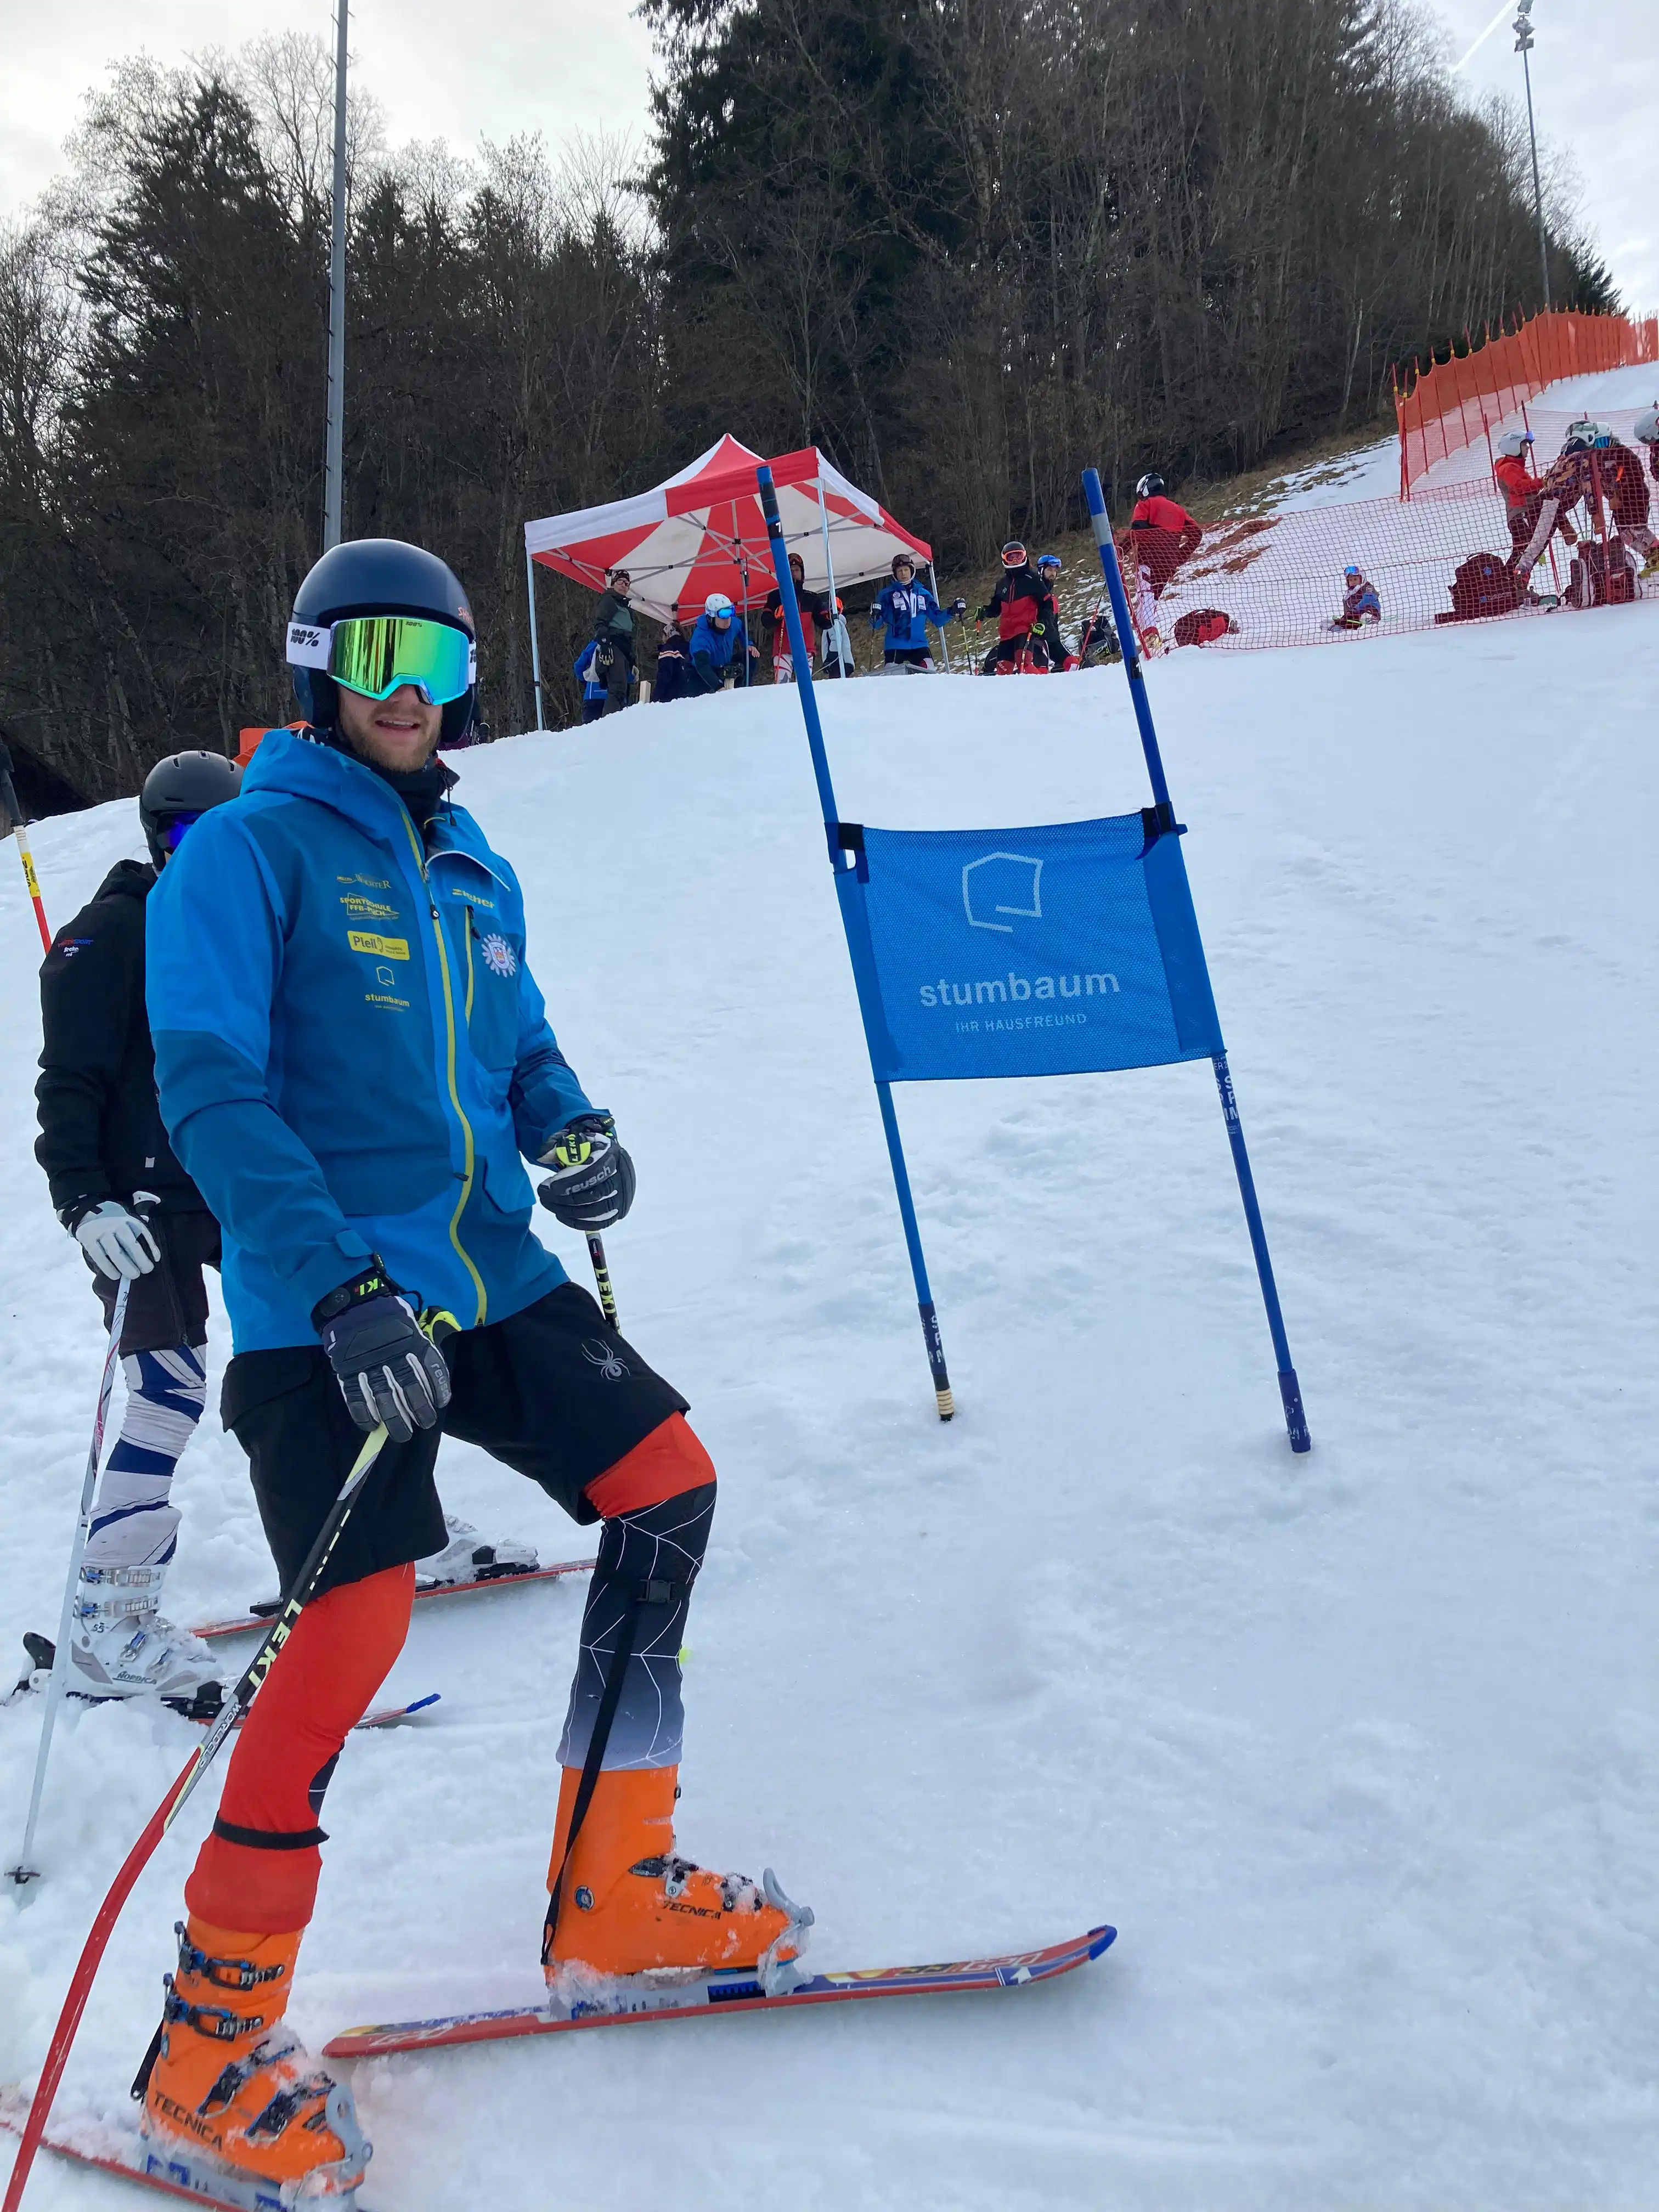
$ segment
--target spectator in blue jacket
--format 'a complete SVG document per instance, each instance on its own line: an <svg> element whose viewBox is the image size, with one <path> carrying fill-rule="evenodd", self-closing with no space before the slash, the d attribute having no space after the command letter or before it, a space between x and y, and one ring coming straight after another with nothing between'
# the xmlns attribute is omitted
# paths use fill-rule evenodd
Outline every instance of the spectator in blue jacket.
<svg viewBox="0 0 1659 2212"><path fill-rule="evenodd" d="M573 665L573 672L583 685L582 723L586 725L601 718L605 713L607 693L606 675L597 666L600 648L599 641L590 640Z"/></svg>
<svg viewBox="0 0 1659 2212"><path fill-rule="evenodd" d="M749 641L744 621L736 615L732 600L725 593L713 592L707 597L704 611L694 629L690 642L692 670L697 689L708 693L723 689L727 680L748 682L752 664L759 659L758 648Z"/></svg>
<svg viewBox="0 0 1659 2212"><path fill-rule="evenodd" d="M902 552L892 560L892 578L870 610L871 628L885 629L884 665L926 671L933 665L928 647L927 625L941 630L951 619L959 619L965 611L965 602L960 600L943 610L929 590L915 582L915 567L909 556Z"/></svg>

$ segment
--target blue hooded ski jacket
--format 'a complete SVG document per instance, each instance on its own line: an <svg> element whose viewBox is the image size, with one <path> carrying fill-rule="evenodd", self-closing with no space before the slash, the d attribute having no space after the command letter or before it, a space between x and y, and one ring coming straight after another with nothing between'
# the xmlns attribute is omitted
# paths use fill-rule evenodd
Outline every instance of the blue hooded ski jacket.
<svg viewBox="0 0 1659 2212"><path fill-rule="evenodd" d="M915 583L904 586L895 579L880 592L872 618L872 628L885 628L888 650L926 649L928 644L927 629L929 623L940 630L951 617L927 588Z"/></svg>
<svg viewBox="0 0 1659 2212"><path fill-rule="evenodd" d="M147 994L162 1116L175 1149L223 1230L223 1285L237 1352L314 1344L311 1309L378 1255L413 1301L447 1307L464 1328L510 1316L567 1279L558 1262L530 1231L533 1198L520 1155L538 1159L555 1133L590 1104L559 1050L525 958L525 917L518 880L462 808L440 810L429 852L402 800L372 769L316 741L279 729L266 734L244 775L240 797L202 817L162 872L147 908Z"/></svg>
<svg viewBox="0 0 1659 2212"><path fill-rule="evenodd" d="M696 621L690 642L693 663L706 653L714 668L723 671L735 661L740 670L750 644L742 617L735 613L724 630L718 627L706 612Z"/></svg>

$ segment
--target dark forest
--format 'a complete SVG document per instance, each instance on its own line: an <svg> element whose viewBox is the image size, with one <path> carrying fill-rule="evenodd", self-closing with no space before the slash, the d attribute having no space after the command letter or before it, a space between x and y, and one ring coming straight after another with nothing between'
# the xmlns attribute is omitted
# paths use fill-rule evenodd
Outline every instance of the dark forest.
<svg viewBox="0 0 1659 2212"><path fill-rule="evenodd" d="M763 451L816 443L934 541L942 573L982 561L1007 532L1049 533L1076 520L1079 468L1091 460L1120 486L1154 462L1173 477L1249 468L1312 438L1373 421L1387 405L1392 368L1540 303L1525 137L1510 111L1460 106L1428 33L1395 0L647 0L659 48L653 137L645 147L587 143L553 161L539 141L386 152L369 91L352 118L345 533L404 535L440 550L466 580L480 615L483 711L498 732L532 722L522 522L646 487L727 430ZM331 73L321 46L290 37L178 72L135 62L90 100L66 175L38 210L0 232L0 726L91 798L132 791L155 757L183 745L234 750L241 725L289 717L282 635L295 586L321 546ZM1558 200L1550 240L1556 305L1613 306L1607 275ZM587 611L574 586L550 592L543 642L555 698Z"/></svg>

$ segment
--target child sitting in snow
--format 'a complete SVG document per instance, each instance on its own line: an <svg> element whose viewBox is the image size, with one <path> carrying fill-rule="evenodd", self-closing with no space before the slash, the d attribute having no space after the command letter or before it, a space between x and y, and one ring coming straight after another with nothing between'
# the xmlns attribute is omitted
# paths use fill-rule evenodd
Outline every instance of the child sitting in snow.
<svg viewBox="0 0 1659 2212"><path fill-rule="evenodd" d="M1345 592L1341 612L1328 626L1334 629L1358 629L1366 619L1380 623L1382 613L1379 594L1356 564L1349 563L1344 570Z"/></svg>

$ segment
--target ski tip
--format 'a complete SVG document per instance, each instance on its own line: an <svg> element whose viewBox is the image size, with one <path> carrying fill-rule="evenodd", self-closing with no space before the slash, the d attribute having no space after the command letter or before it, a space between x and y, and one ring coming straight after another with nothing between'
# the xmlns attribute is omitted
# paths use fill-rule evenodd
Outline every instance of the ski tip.
<svg viewBox="0 0 1659 2212"><path fill-rule="evenodd" d="M1100 1957L1115 1940L1118 1931L1111 1925L1103 1925L1089 1930L1089 1959L1092 1960Z"/></svg>
<svg viewBox="0 0 1659 2212"><path fill-rule="evenodd" d="M432 1707L441 1701L441 1693L434 1692L427 1695L410 1704L402 1709L403 1717L410 1716Z"/></svg>

